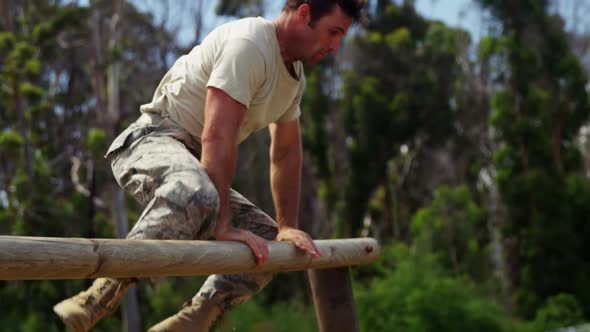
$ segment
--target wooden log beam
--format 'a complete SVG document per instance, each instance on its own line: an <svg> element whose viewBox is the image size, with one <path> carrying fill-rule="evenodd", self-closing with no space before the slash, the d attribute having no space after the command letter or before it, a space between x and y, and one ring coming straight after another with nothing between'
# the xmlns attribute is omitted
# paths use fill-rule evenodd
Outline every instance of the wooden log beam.
<svg viewBox="0 0 590 332"><path fill-rule="evenodd" d="M379 257L380 247L376 240L370 238L327 240L319 240L315 241L323 256L314 260L308 254L298 251L291 243L269 241L269 256L267 262L261 266L256 265L254 257L248 247L242 243L221 241L175 241L153 240L89 239L0 236L0 280L29 280L74 279L105 277L148 277L205 275L222 273L224 274L293 271L298 270L331 268L366 264L375 261Z"/></svg>

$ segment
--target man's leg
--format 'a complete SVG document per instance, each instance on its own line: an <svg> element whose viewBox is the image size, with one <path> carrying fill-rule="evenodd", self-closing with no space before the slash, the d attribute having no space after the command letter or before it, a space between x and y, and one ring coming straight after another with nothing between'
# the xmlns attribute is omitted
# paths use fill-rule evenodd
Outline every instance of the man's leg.
<svg viewBox="0 0 590 332"><path fill-rule="evenodd" d="M196 296L206 298L213 301L222 307L223 311L228 311L251 298L256 293L266 286L270 282L273 277L273 273L262 273L260 274L213 275L208 278ZM232 190L230 197L230 204L232 212L232 223L236 227L248 230L261 237L268 240L275 240L278 230L276 222L261 210L250 202L240 194Z"/></svg>
<svg viewBox="0 0 590 332"><path fill-rule="evenodd" d="M204 332L208 331L216 320L225 312L234 308L249 299L268 284L273 277L273 273L255 274L211 275L206 281L200 290L184 307L179 313L161 322L148 331L153 332L173 331L178 332L191 331ZM230 193L230 205L232 212L232 223L237 227L248 230L268 240L275 240L278 230L277 225L274 220L233 189Z"/></svg>
<svg viewBox="0 0 590 332"><path fill-rule="evenodd" d="M149 135L140 138L121 151L112 161L113 174L120 185L143 205L147 205L139 219L127 237L129 239L164 239L187 240L210 237L213 231L219 202L216 189L198 160L189 152L183 144L173 138L166 136ZM122 279L98 278L91 288L56 305L54 310L69 328L75 331L88 331L97 321L115 310L126 289L133 285L134 279Z"/></svg>

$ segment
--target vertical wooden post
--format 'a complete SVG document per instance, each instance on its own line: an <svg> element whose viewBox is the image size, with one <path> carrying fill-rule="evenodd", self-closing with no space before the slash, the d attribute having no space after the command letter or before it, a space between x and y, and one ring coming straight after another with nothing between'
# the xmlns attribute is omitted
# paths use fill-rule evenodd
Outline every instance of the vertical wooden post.
<svg viewBox="0 0 590 332"><path fill-rule="evenodd" d="M359 328L353 296L351 276L347 266L342 268L338 268L315 270L307 270L315 306L316 315L320 332L358 332Z"/></svg>

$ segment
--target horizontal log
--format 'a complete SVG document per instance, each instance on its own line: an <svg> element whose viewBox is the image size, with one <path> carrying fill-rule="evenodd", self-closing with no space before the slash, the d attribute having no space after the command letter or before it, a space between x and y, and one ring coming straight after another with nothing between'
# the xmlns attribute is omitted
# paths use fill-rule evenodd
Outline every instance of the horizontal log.
<svg viewBox="0 0 590 332"><path fill-rule="evenodd" d="M222 241L188 241L57 238L0 236L0 280L28 280L77 279L103 277L139 277L192 276L197 275L272 272L318 269L369 264L379 257L380 247L376 240L369 238L329 240L315 240L323 256L313 259L309 254L299 251L289 242L269 241L269 257L264 265L258 266L249 248L242 243Z"/></svg>

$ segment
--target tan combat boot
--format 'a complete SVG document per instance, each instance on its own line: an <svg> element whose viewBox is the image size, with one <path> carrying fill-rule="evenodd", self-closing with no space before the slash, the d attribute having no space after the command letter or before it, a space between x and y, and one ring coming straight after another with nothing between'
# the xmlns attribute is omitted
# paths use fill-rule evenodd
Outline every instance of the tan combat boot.
<svg viewBox="0 0 590 332"><path fill-rule="evenodd" d="M157 324L148 330L148 332L209 332L214 323L222 316L223 310L215 303L203 297L198 296L184 304L184 307L176 314Z"/></svg>
<svg viewBox="0 0 590 332"><path fill-rule="evenodd" d="M95 280L92 286L87 290L80 293L57 304L53 308L54 312L58 315L69 330L77 332L84 332L88 331L102 318L113 313L117 307L126 290L134 284L134 279L125 279L121 280L108 278L100 278Z"/></svg>

